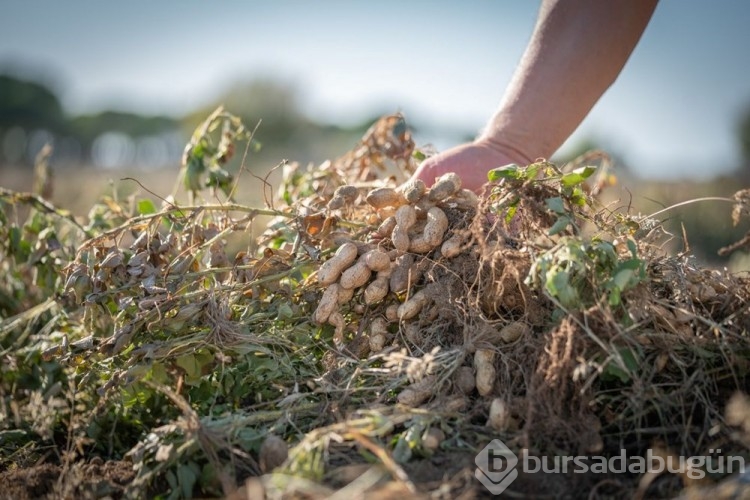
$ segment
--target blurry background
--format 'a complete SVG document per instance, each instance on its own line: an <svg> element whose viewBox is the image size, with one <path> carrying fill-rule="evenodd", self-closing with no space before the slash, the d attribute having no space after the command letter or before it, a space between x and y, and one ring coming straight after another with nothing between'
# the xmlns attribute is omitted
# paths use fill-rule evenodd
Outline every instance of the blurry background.
<svg viewBox="0 0 750 500"><path fill-rule="evenodd" d="M113 179L115 188L130 191L138 187L120 178L131 175L162 196L171 192L184 144L195 126L221 103L252 127L261 120L256 137L264 147L245 162L253 172L263 175L283 159L316 163L345 153L380 114L403 111L419 145L432 144L440 150L473 138L493 112L531 34L538 2L473 0L460 2L382 0L378 2L313 1L134 2L102 3L91 0L41 1L0 3L0 186L30 190L33 159L46 142L54 144L55 203L82 215L108 187L106 179ZM620 184L618 197L644 214L698 196L726 196L750 184L750 74L748 66L750 3L740 0L662 0L645 34L617 82L558 153L560 163L592 147L603 148L616 159ZM669 213L671 228L679 235L684 224L692 251L714 265L749 268L738 253L730 260L717 258L715 251L740 236L746 228L731 228L731 204L699 203ZM242 183L243 202L259 201L258 185L248 176Z"/></svg>

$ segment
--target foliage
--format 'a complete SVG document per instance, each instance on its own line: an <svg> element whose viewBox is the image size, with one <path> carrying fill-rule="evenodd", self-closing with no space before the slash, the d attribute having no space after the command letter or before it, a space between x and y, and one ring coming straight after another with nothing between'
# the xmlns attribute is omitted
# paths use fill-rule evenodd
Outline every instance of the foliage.
<svg viewBox="0 0 750 500"><path fill-rule="evenodd" d="M444 239L458 238L458 254L446 256L441 242L426 252L399 253L381 227L396 207L373 208L366 200L373 188L396 190L393 179L381 180L384 171L407 175L426 154L415 149L402 116L393 114L376 122L349 154L314 168L288 163L277 199L258 209L231 202L234 181L226 164L236 147L247 147L253 138L240 119L220 108L199 125L186 148L183 173L193 200L103 197L83 224L37 194L0 191L0 444L2 469L25 468L41 460L57 460L62 470L61 482L81 490L73 472L94 457L132 461L135 471L118 494L180 498L228 495L247 480L268 492L295 492L320 499L336 493L336 475L352 465L366 467L363 483L344 481L355 496L388 477L400 495L414 495L421 489L456 496L473 488L473 456L498 435L516 450L536 454L612 454L625 443L637 454L654 444L642 435L649 431L675 454L698 455L718 439L727 453L745 453L722 409L730 392L747 389L750 285L746 279L697 267L688 256L671 256L661 249L665 235L656 219L607 209L594 194L608 177L588 165L565 172L545 161L490 171L491 192L480 200L455 186L451 196L437 201L424 194L415 204L424 213L439 207L450 224ZM393 290L379 302L368 302L361 286L335 305L344 321L341 328L312 319L324 293L317 271L345 241L364 255L376 248L392 256L412 255L406 290ZM426 304L414 318L399 317L399 307L420 293ZM490 389L479 393L479 352L485 354ZM436 482L415 472L433 461L442 464ZM549 485L519 481L521 491L546 493ZM248 236L260 216L272 217L258 237ZM566 488L598 489L600 479L588 478ZM733 199L739 217L747 214L747 193ZM621 486L634 495L643 484L627 478ZM371 343L379 323L384 344ZM338 205L331 202L343 191L352 194Z"/></svg>
<svg viewBox="0 0 750 500"><path fill-rule="evenodd" d="M0 75L0 129L15 126L20 126L30 128L47 128L57 131L63 131L65 127L64 115L60 101L52 90L43 84L22 80L6 75Z"/></svg>

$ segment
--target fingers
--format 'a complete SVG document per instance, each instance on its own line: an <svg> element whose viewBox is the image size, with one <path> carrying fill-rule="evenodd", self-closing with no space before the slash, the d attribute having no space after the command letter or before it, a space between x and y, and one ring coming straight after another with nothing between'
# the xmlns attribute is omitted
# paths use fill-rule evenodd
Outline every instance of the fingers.
<svg viewBox="0 0 750 500"><path fill-rule="evenodd" d="M484 185L488 182L487 174L491 169L515 162L509 156L480 143L469 143L448 150L425 160L418 168L411 179L420 179L428 186L432 186L436 179L445 173L453 172L461 176L463 187L479 193Z"/></svg>
<svg viewBox="0 0 750 500"><path fill-rule="evenodd" d="M437 177L443 174L435 174L440 169L441 161L440 155L426 159L417 169L410 179L419 179L423 181L426 186L431 186Z"/></svg>

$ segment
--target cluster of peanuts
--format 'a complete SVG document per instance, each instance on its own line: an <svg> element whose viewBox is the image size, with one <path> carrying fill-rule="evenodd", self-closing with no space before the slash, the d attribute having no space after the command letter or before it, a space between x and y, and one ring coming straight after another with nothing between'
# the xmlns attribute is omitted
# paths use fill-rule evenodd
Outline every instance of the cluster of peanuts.
<svg viewBox="0 0 750 500"><path fill-rule="evenodd" d="M497 330L493 328L486 328L476 337L481 343L469 348L474 351L473 366L460 366L453 375L453 383L458 393L467 395L476 390L480 396L491 398L495 393L495 385L497 378L495 363L497 352L493 346L513 343L531 334L531 329L528 324L521 321L514 321ZM418 406L428 399L433 393L438 376L434 375L429 375L410 385L400 392L397 398L399 403L414 407ZM507 410L507 406L502 398L493 398L490 408L488 425L498 431L508 430L514 423Z"/></svg>
<svg viewBox="0 0 750 500"><path fill-rule="evenodd" d="M383 187L371 190L364 199L375 210L374 221L380 222L369 243L345 241L338 248L333 257L323 263L317 273L318 283L326 288L313 315L313 320L318 324L328 323L336 327L334 342L342 342L346 323L338 307L352 300L356 290L364 287L363 300L366 305L378 304L390 293L400 294L407 292L414 279L413 270L413 254L426 254L438 248L443 257L450 258L459 254L464 241L458 233L446 239L449 221L441 205L448 204L454 207L466 209L477 206L478 198L471 190L461 189L461 180L455 173L442 175L429 190L421 180L414 180L398 188ZM415 317L429 301L424 291L420 289L401 304L393 304L386 309L386 318L376 318L371 325L370 345L373 351L380 351L386 342L388 322L408 320ZM355 186L340 186L328 204L330 211L354 204L359 192Z"/></svg>

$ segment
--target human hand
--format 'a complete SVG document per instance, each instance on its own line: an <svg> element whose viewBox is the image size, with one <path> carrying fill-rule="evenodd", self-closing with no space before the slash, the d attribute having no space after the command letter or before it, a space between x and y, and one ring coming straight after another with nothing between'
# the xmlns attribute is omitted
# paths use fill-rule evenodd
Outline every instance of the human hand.
<svg viewBox="0 0 750 500"><path fill-rule="evenodd" d="M488 182L487 174L491 170L512 163L516 163L524 166L529 162L520 155L513 155L505 152L490 142L481 139L474 142L465 144L452 148L425 160L413 174L412 179L421 179L428 187L432 185L437 177L449 172L454 172L462 178L462 187L468 189L479 192L484 184Z"/></svg>

